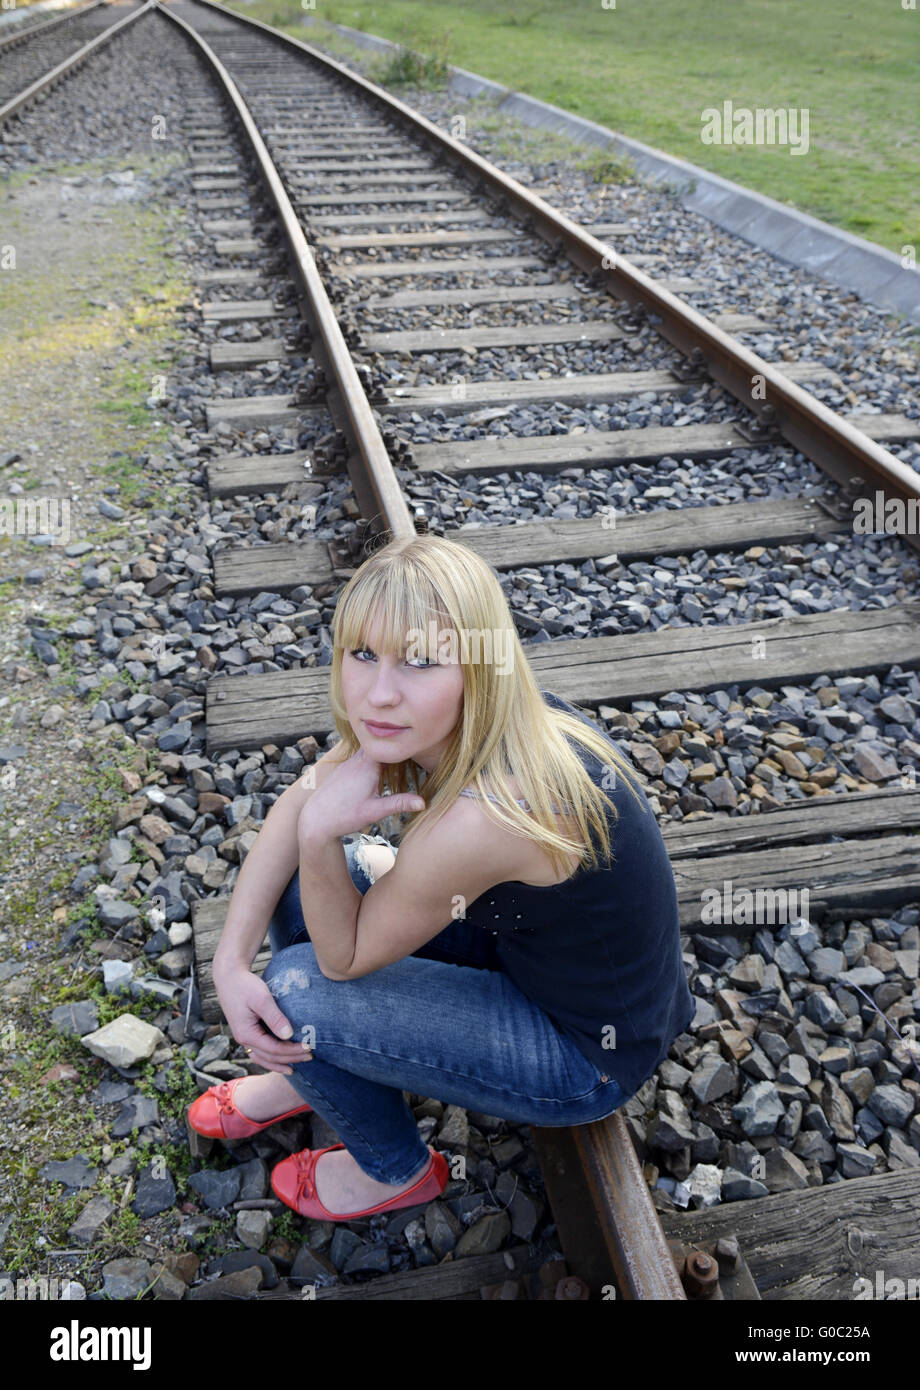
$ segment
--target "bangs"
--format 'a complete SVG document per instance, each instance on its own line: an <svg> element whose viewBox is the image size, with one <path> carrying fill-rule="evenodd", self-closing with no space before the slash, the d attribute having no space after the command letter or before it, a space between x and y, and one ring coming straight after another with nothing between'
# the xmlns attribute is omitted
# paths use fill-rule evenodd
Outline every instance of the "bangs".
<svg viewBox="0 0 920 1390"><path fill-rule="evenodd" d="M345 650L368 648L378 654L387 654L402 659L410 647L413 656L437 658L438 646L445 632L455 632L454 622L447 613L441 596L437 594L428 576L414 566L412 573L399 572L401 566L391 565L362 578L337 613L335 642Z"/></svg>

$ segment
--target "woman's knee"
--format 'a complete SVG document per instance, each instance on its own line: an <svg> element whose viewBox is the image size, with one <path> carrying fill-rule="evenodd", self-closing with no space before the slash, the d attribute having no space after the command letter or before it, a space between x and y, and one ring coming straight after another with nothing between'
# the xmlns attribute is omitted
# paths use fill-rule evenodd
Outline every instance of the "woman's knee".
<svg viewBox="0 0 920 1390"><path fill-rule="evenodd" d="M319 981L326 981L319 968L314 949L311 942L301 942L284 947L274 955L263 970L262 979L282 1008L284 999L308 989L315 989Z"/></svg>

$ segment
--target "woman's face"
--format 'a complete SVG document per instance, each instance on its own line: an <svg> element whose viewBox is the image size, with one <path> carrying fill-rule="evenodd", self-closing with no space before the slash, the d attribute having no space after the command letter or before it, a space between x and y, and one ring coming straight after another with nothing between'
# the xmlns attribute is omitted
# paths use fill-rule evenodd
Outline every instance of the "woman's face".
<svg viewBox="0 0 920 1390"><path fill-rule="evenodd" d="M430 774L441 760L463 709L464 685L460 662L439 662L436 653L429 658L406 654L404 658L378 653L373 645L378 631L377 624L369 635L367 648L345 650L342 661L342 689L349 720L362 748L379 763L397 763L411 758ZM368 722L400 726L402 731L386 737L370 728Z"/></svg>

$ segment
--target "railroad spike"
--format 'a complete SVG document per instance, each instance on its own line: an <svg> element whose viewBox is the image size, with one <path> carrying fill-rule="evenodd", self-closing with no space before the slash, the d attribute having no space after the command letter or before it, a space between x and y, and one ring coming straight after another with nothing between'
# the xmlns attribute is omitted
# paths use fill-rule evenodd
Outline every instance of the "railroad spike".
<svg viewBox="0 0 920 1390"><path fill-rule="evenodd" d="M684 360L671 368L672 373L679 381L694 381L702 374L708 374L708 364L703 350L699 347L694 347Z"/></svg>

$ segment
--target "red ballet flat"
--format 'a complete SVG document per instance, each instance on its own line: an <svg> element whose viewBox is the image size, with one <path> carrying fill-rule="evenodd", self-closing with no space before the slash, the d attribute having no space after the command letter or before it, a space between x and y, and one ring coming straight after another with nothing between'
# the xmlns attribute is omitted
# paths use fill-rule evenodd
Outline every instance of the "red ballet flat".
<svg viewBox="0 0 920 1390"><path fill-rule="evenodd" d="M277 1197L299 1214L317 1220L337 1222L351 1221L378 1213L428 1203L441 1195L449 1179L449 1169L444 1155L428 1146L431 1158L428 1166L414 1184L404 1192L365 1210L339 1214L328 1211L318 1197L315 1184L315 1169L317 1161L323 1154L345 1148L342 1142L316 1150L307 1149L291 1155L276 1165L271 1174L271 1186Z"/></svg>
<svg viewBox="0 0 920 1390"><path fill-rule="evenodd" d="M305 1103L263 1122L257 1122L246 1117L234 1104L233 1094L239 1081L245 1078L239 1078L211 1087L189 1106L187 1113L188 1123L197 1133L210 1138L245 1139L287 1118L312 1111L312 1107Z"/></svg>

